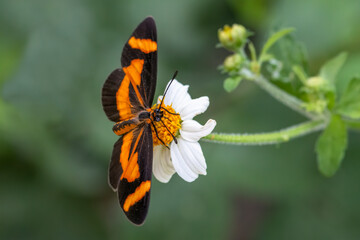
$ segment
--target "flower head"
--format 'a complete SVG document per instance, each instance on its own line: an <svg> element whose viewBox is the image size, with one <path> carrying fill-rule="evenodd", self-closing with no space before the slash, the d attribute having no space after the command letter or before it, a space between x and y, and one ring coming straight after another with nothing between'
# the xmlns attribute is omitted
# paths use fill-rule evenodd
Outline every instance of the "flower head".
<svg viewBox="0 0 360 240"><path fill-rule="evenodd" d="M191 182L195 180L199 174L206 175L206 162L200 145L198 142L200 138L210 134L216 125L216 121L211 119L203 126L193 119L196 115L204 112L209 107L209 101L208 97L202 97L195 99L191 99L188 90L188 86L183 85L174 79L168 90L161 107L163 114L161 121L155 123L155 128L152 126L153 139L154 145L153 172L155 177L161 182L167 183L175 172L186 181ZM153 108L158 107L163 97L160 96L157 103Z"/></svg>
<svg viewBox="0 0 360 240"><path fill-rule="evenodd" d="M237 24L233 24L231 27L227 25L225 25L223 29L219 29L218 32L218 36L219 40L223 47L224 47L231 51L235 51L244 45L249 34L246 30L246 28L241 25Z"/></svg>

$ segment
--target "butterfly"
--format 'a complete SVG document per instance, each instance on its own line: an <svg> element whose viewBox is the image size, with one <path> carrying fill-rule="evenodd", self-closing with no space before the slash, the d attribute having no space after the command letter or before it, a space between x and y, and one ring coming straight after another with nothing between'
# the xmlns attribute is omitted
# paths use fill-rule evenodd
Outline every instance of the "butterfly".
<svg viewBox="0 0 360 240"><path fill-rule="evenodd" d="M153 101L156 86L157 72L157 34L155 22L152 17L148 17L139 24L130 37L124 46L121 57L121 63L122 67L114 70L108 77L105 82L102 89L102 102L103 108L109 120L115 122L113 129L114 133L121 136L114 145L109 168L109 184L112 189L117 192L120 205L128 219L136 225L140 225L145 221L149 206L152 171L153 149L153 137L151 127L153 126L157 135L156 128L153 121L161 121L162 115L161 104L152 110L151 105ZM177 71L172 78L172 81L176 76Z"/></svg>

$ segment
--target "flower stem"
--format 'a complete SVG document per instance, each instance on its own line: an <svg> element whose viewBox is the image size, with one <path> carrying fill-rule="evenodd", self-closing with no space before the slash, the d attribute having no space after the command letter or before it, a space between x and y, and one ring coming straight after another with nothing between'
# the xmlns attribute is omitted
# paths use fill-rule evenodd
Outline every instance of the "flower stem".
<svg viewBox="0 0 360 240"><path fill-rule="evenodd" d="M325 128L326 124L326 120L312 120L300 124L283 129L278 131L266 133L248 134L233 134L217 133L213 133L201 139L208 142L224 143L236 145L265 145L276 144L289 141L290 140Z"/></svg>
<svg viewBox="0 0 360 240"><path fill-rule="evenodd" d="M304 103L299 99L287 93L279 88L275 85L270 82L261 75L256 75L253 80L256 83L263 89L276 99L281 102L285 105L296 111L306 117L313 120L318 119L323 119L325 115L313 113L306 111L303 107Z"/></svg>

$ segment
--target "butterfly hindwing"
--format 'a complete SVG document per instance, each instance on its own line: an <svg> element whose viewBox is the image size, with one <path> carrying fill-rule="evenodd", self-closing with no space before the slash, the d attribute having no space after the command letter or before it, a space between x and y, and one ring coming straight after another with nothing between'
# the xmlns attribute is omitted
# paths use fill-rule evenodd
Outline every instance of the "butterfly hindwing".
<svg viewBox="0 0 360 240"><path fill-rule="evenodd" d="M133 145L134 150L137 154L137 162L139 169L140 177L132 181L126 178L121 179L118 188L118 195L120 204L126 215L132 222L139 225L143 223L147 214L149 205L152 171L153 145L152 134L150 124L146 124L141 130L138 137L139 141L138 145ZM133 175L138 169L134 169L132 173Z"/></svg>
<svg viewBox="0 0 360 240"><path fill-rule="evenodd" d="M109 182L112 188L118 192L119 202L124 212L131 221L136 224L142 224L145 219L149 205L152 170L153 145L151 129L150 125L143 122L144 126L140 126L134 130L125 134L115 143L109 170Z"/></svg>

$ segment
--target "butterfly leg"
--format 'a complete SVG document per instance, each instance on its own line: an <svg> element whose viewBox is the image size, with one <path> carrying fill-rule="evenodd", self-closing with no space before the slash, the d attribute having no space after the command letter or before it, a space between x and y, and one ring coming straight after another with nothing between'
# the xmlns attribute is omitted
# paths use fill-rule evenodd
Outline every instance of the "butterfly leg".
<svg viewBox="0 0 360 240"><path fill-rule="evenodd" d="M151 122L154 128L156 136L162 143L163 145L169 149L170 149L164 142L161 138L159 138L157 130L155 125L152 120Z"/></svg>
<svg viewBox="0 0 360 240"><path fill-rule="evenodd" d="M177 145L177 139L176 138L171 132L162 120L160 120L164 126L171 135L173 138L173 139Z"/></svg>

